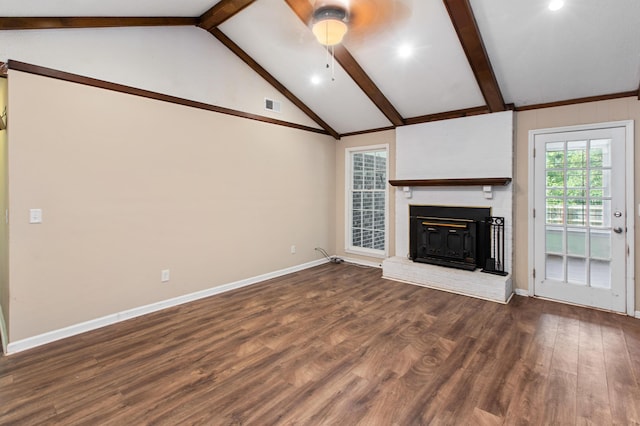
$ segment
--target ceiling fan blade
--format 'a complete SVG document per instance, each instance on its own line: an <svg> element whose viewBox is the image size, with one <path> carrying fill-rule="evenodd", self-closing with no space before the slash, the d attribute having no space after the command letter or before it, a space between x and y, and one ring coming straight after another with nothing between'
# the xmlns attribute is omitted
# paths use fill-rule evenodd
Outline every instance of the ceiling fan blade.
<svg viewBox="0 0 640 426"><path fill-rule="evenodd" d="M366 35L380 31L385 31L390 29L404 21L411 15L411 8L406 0L352 0L349 11L349 29L354 35L359 36Z"/></svg>

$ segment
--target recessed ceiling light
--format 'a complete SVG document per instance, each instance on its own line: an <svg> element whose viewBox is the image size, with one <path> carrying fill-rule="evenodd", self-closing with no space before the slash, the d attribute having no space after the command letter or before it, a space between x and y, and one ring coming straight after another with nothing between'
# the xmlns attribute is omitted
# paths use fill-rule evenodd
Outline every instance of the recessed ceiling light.
<svg viewBox="0 0 640 426"><path fill-rule="evenodd" d="M564 1L562 0L551 0L548 6L549 10L554 11L556 11L560 9L564 6Z"/></svg>
<svg viewBox="0 0 640 426"><path fill-rule="evenodd" d="M310 80L313 85L319 85L322 81L321 77L317 75L313 75Z"/></svg>
<svg viewBox="0 0 640 426"><path fill-rule="evenodd" d="M398 48L397 53L399 57L404 59L408 58L412 55L414 50L412 46L407 44L403 44Z"/></svg>

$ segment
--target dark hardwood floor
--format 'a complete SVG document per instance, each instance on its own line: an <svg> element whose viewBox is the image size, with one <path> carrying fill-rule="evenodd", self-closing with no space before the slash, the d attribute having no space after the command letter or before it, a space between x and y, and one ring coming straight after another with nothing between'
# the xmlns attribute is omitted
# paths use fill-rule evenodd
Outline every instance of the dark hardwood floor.
<svg viewBox="0 0 640 426"><path fill-rule="evenodd" d="M40 424L135 425L142 424L273 425L409 425L436 424L468 425L565 424L640 424L640 319L516 296L508 306L380 279L381 270L330 264L149 315L0 359L0 424L25 425Z"/></svg>

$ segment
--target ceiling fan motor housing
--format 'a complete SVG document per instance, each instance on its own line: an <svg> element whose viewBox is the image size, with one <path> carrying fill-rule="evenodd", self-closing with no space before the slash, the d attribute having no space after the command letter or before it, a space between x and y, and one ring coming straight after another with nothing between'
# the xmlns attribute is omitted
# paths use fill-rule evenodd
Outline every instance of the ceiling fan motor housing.
<svg viewBox="0 0 640 426"><path fill-rule="evenodd" d="M347 10L339 6L333 6L324 6L319 8L315 10L313 14L313 18L314 22L317 22L330 19L342 21L346 23L347 21Z"/></svg>

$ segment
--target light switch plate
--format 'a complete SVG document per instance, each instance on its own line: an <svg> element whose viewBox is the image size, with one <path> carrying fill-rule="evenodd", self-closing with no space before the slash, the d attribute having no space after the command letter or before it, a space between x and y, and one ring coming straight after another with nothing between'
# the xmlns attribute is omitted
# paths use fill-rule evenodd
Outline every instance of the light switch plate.
<svg viewBox="0 0 640 426"><path fill-rule="evenodd" d="M29 223L33 224L37 224L42 223L42 209L30 209L30 219Z"/></svg>

